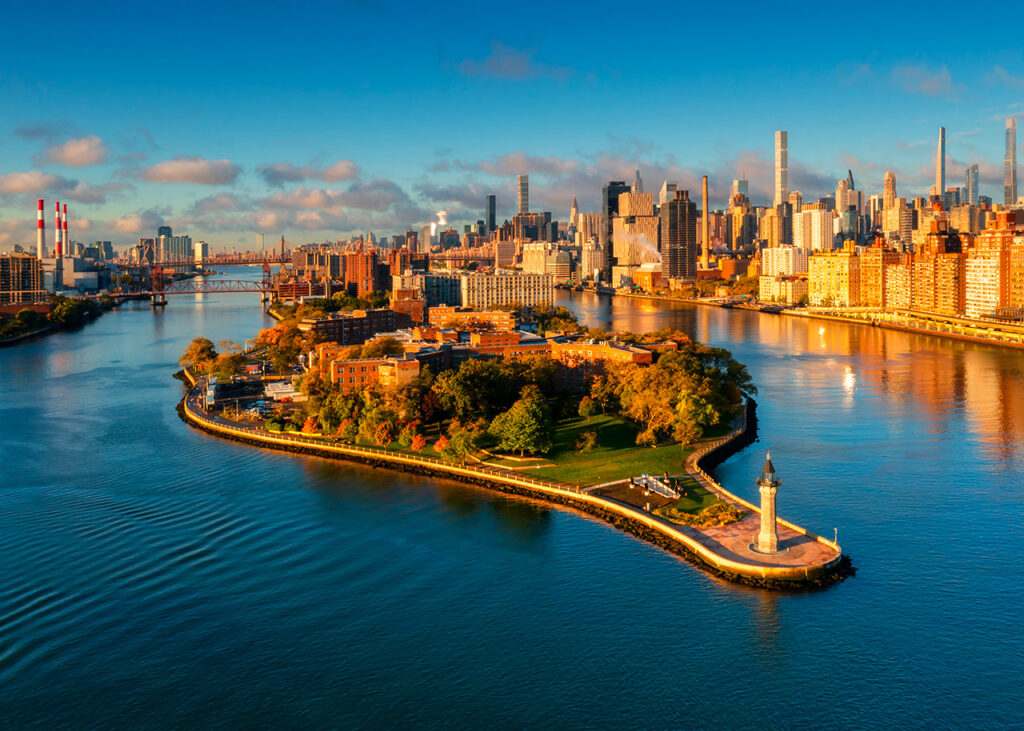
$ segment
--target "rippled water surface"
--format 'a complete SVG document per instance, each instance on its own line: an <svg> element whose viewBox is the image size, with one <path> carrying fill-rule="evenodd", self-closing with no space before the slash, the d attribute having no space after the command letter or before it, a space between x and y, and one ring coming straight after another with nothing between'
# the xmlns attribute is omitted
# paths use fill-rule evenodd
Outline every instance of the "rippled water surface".
<svg viewBox="0 0 1024 731"><path fill-rule="evenodd" d="M0 720L9 725L139 726L262 725L653 726L1017 726L1022 721L1024 513L1024 356L1018 352L867 328L635 300L562 295L587 321L640 331L670 324L733 352L749 366L759 388L760 442L718 468L727 485L750 498L767 447L781 474L780 513L840 540L860 570L856 578L821 592L773 595L720 583L676 558L585 516L463 485L245 447L190 430L174 412L183 387L170 377L179 354L193 335L241 340L270 323L251 294L176 298L159 314L142 305L127 306L82 329L0 351L0 689Z"/></svg>

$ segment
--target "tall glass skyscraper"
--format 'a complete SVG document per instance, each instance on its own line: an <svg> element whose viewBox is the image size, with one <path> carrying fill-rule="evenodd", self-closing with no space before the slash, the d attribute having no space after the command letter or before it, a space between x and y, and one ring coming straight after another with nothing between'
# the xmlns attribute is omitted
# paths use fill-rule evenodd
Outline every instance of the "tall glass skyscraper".
<svg viewBox="0 0 1024 731"><path fill-rule="evenodd" d="M521 174L517 176L518 186L518 214L525 214L529 212L529 182L527 174Z"/></svg>
<svg viewBox="0 0 1024 731"><path fill-rule="evenodd" d="M979 201L978 185L979 181L979 166L976 164L967 167L965 174L965 199L963 202L969 205L978 205Z"/></svg>

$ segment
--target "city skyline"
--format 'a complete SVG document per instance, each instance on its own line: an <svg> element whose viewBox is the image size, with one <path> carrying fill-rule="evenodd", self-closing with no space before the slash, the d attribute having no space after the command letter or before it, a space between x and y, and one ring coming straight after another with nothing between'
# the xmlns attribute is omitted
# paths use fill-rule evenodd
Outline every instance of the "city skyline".
<svg viewBox="0 0 1024 731"><path fill-rule="evenodd" d="M978 164L980 194L1002 201L1005 119L1020 114L1024 67L1020 50L967 38L967 50L954 58L934 54L924 40L946 20L890 9L889 28L913 28L898 51L837 55L831 44L810 42L769 73L737 58L712 57L713 37L681 50L657 44L613 62L581 40L598 21L575 9L552 9L549 23L574 23L578 31L557 44L538 31L496 31L458 6L432 10L436 35L403 32L426 21L423 9L400 13L370 6L349 9L344 19L351 36L341 49L304 44L298 21L274 18L260 10L210 9L202 27L142 10L110 22L57 3L55 16L109 49L71 64L32 52L35 40L14 37L0 53L5 71L0 83L8 111L0 122L0 247L32 243L36 197L72 203L71 236L128 243L165 223L208 240L216 248L258 245L259 233L317 241L373 229L385 235L433 220L440 209L455 223L481 219L486 194L496 193L499 220L516 211L515 174L531 176L533 208L563 215L575 193L582 211L599 211L601 187L611 180L631 180L636 164L653 189L666 179L694 193L707 173L713 206L723 207L732 178L747 177L753 204L771 203L774 193L774 132L788 130L788 187L811 199L828 194L850 168L864 190L881 192L884 171L895 171L902 196L926 195L935 178L931 154L938 127L947 127L947 178L959 181L969 166ZM156 27L180 42L172 55L138 55L122 38ZM740 44L779 24L766 10L748 9L752 22L735 31ZM33 25L30 11L15 7L8 12L12 27ZM374 41L390 33L411 39L402 49ZM794 12L786 32L797 33L809 22ZM710 115L692 104L695 97L714 99ZM627 36L637 21L625 19L618 31ZM325 22L342 22L336 11L324 11ZM352 63L350 56L371 56L371 65ZM645 26L653 42L664 32ZM115 67L122 83L106 83Z"/></svg>

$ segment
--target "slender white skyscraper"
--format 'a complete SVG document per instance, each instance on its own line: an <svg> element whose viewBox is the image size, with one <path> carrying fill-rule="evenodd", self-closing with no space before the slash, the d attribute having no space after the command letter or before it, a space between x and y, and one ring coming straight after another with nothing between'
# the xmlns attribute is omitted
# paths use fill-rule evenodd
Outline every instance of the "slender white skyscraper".
<svg viewBox="0 0 1024 731"><path fill-rule="evenodd" d="M1006 148L1004 160L1004 204L1009 205L1014 204L1017 199L1016 141L1016 118L1006 118Z"/></svg>
<svg viewBox="0 0 1024 731"><path fill-rule="evenodd" d="M775 174L774 205L777 206L788 201L788 131L775 131Z"/></svg>
<svg viewBox="0 0 1024 731"><path fill-rule="evenodd" d="M935 194L941 198L945 190L945 128L940 126L940 132L936 158L936 173Z"/></svg>
<svg viewBox="0 0 1024 731"><path fill-rule="evenodd" d="M528 174L521 174L517 176L518 186L518 214L525 214L529 212L529 187Z"/></svg>

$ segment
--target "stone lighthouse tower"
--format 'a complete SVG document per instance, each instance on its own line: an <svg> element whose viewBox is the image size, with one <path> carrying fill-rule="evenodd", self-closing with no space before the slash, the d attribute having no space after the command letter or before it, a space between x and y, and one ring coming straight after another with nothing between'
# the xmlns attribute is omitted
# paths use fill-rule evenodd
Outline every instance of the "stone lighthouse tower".
<svg viewBox="0 0 1024 731"><path fill-rule="evenodd" d="M761 519L757 542L752 548L760 553L770 554L779 552L776 522L776 497L777 489L781 482L777 477L769 453L760 477L757 481L761 498Z"/></svg>

